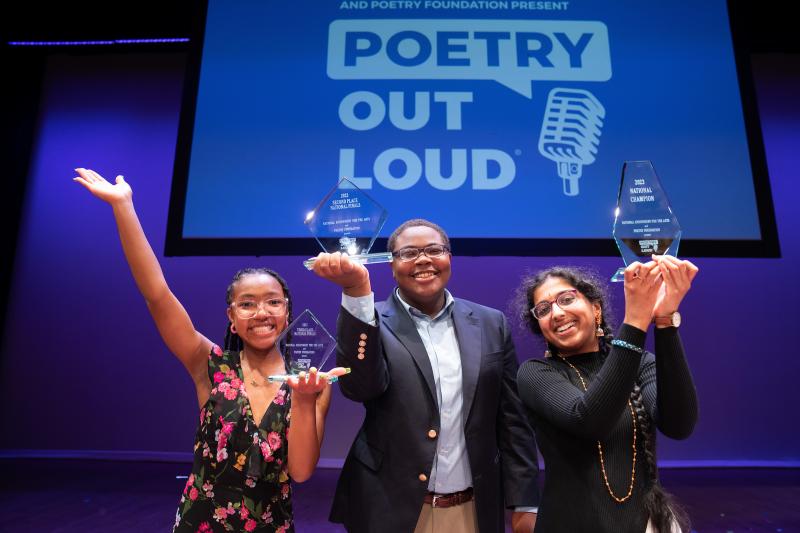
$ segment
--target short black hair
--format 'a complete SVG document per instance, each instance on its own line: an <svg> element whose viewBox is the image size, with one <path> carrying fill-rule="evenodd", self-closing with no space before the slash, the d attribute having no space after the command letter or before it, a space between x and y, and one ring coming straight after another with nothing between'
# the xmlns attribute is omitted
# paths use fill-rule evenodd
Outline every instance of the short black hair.
<svg viewBox="0 0 800 533"><path fill-rule="evenodd" d="M402 232L411 227L427 227L436 231L441 237L445 246L452 251L448 235L442 227L437 224L421 218L414 218L406 221L396 228L389 237L387 243L387 252L394 252L394 249L397 239Z"/></svg>

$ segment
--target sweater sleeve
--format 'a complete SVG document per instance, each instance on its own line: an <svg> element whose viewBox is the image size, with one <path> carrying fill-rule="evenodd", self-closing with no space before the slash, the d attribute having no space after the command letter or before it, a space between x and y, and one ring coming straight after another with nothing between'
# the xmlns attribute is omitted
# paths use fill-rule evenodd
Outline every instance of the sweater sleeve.
<svg viewBox="0 0 800 533"><path fill-rule="evenodd" d="M610 434L627 402L634 384L639 374L641 354L626 348L613 346L601 369L588 385L587 391L569 381L562 373L546 361L529 360L521 366L518 375L518 386L521 399L524 405L554 425L576 436L601 440ZM616 338L637 346L644 346L645 332L623 323Z"/></svg>
<svg viewBox="0 0 800 533"><path fill-rule="evenodd" d="M647 410L661 432L668 437L675 439L685 439L692 433L697 421L698 409L696 389L686 359L682 343L677 328L656 328L655 337L655 359L649 354L643 364L640 374L642 394Z"/></svg>

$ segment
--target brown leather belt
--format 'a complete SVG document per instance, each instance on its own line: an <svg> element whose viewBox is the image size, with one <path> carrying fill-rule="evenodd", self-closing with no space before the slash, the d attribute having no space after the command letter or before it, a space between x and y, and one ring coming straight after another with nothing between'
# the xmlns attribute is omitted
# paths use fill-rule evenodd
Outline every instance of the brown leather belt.
<svg viewBox="0 0 800 533"><path fill-rule="evenodd" d="M448 494L438 494L430 492L426 494L424 502L431 505L435 508L445 508L463 504L472 500L473 498L473 488L470 487L462 491Z"/></svg>

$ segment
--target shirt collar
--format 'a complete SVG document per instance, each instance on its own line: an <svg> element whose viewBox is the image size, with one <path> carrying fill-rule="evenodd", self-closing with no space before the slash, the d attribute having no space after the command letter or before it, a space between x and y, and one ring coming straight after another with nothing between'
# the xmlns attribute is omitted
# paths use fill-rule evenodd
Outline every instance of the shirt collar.
<svg viewBox="0 0 800 533"><path fill-rule="evenodd" d="M413 317L420 318L424 318L433 321L451 316L454 304L454 299L451 294L447 289L444 289L445 297L445 303L442 309L435 315L431 317L407 303L402 297L399 288L395 288L395 295L407 313Z"/></svg>

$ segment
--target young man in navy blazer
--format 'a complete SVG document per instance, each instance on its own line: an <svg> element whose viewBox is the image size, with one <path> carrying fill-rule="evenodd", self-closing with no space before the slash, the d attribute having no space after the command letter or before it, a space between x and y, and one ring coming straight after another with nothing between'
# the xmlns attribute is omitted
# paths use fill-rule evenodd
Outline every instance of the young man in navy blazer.
<svg viewBox="0 0 800 533"><path fill-rule="evenodd" d="M537 486L538 465L533 434L523 413L516 389L517 359L505 316L499 311L451 296L446 287L452 271L449 238L440 226L418 218L401 224L389 238L388 249L393 253L392 270L397 285L385 302L375 303L367 269L342 254L319 254L313 267L316 274L343 287L342 305L337 325L337 365L352 368L352 373L339 381L343 395L366 406L366 417L347 457L337 487L330 520L343 523L349 532L504 532L504 508L513 508L512 523L515 532L532 532L539 498Z"/></svg>

